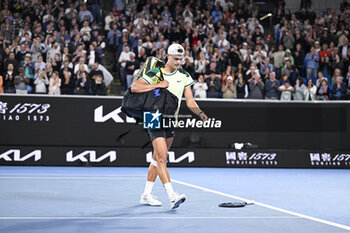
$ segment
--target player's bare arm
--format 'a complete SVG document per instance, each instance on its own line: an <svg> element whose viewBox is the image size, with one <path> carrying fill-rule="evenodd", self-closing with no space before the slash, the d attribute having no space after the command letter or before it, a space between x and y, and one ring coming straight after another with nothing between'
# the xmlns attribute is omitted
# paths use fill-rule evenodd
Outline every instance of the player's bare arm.
<svg viewBox="0 0 350 233"><path fill-rule="evenodd" d="M145 80L141 79L140 79L136 81L131 88L131 91L134 93L139 93L146 92L159 88L166 88L169 86L169 82L165 80L155 84L148 84Z"/></svg>
<svg viewBox="0 0 350 233"><path fill-rule="evenodd" d="M199 116L204 121L208 120L208 118L206 114L202 111L201 110L195 101L193 97L192 91L190 86L187 86L184 91L184 95L186 100L186 104L189 109L194 113Z"/></svg>

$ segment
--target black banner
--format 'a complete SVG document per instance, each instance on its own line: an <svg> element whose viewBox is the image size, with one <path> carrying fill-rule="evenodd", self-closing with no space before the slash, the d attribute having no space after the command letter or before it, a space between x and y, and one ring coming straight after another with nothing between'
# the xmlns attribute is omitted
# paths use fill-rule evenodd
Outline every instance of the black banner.
<svg viewBox="0 0 350 233"><path fill-rule="evenodd" d="M248 168L350 168L350 153L322 151L301 151L279 150L239 150L217 149L184 149L178 149L170 150L168 154L168 167L225 167ZM97 148L89 147L14 147L2 146L0 152L0 165L23 165L38 166L42 165L49 166L148 166L152 156L152 148L141 149L137 148L109 148L101 147Z"/></svg>
<svg viewBox="0 0 350 233"><path fill-rule="evenodd" d="M278 150L283 157L285 153L302 153L298 151L331 151L340 151L346 154L350 152L350 102L335 102L307 101L303 102L259 101L234 100L230 101L220 100L198 100L197 102L201 109L206 112L213 122L220 122L220 127L194 127L176 129L176 135L172 148L180 153L191 150L197 150L200 155L207 154L206 149L215 155L215 150L228 150L234 142L249 142L257 146L257 150L268 153ZM104 148L118 150L121 155L126 151L133 151L129 157L145 153L139 148L150 140L142 125L136 125L134 120L125 116L121 111L121 97L96 97L29 95L24 96L14 95L0 95L0 147L1 153L8 149L40 148L43 152L57 156L56 165L67 165L74 164L60 161L62 155L67 153L67 148L76 148L83 151L93 148L100 155L108 152L100 151ZM196 166L223 166L208 154L203 162ZM288 163L280 162L282 167L308 167L307 162L297 163L291 159L287 159ZM145 166L144 160L137 162L139 158L133 158L134 163L127 162L120 164L134 166ZM180 114L185 116L191 114L183 100ZM13 160L9 163L2 158L1 163L16 164L17 160ZM40 160L38 164L42 165L46 164L45 160ZM199 120L194 115L190 120ZM47 165L55 165L48 161ZM117 161L122 162L122 157ZM30 152L21 152L25 154Z"/></svg>

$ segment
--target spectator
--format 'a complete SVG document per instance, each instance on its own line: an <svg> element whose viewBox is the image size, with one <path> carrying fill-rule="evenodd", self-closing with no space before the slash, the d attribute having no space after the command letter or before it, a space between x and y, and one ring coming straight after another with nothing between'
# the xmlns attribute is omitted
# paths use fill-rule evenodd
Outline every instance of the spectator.
<svg viewBox="0 0 350 233"><path fill-rule="evenodd" d="M91 82L89 78L88 77L88 73L85 71L83 71L80 76L81 77L77 79L76 88L78 96L79 95L88 95L91 87Z"/></svg>
<svg viewBox="0 0 350 233"><path fill-rule="evenodd" d="M97 75L95 79L94 78L93 87L93 94L96 95L106 95L107 90L106 86L103 81L103 79L101 75Z"/></svg>
<svg viewBox="0 0 350 233"><path fill-rule="evenodd" d="M112 28L108 33L107 35L108 39L109 48L112 52L112 62L115 63L115 60L117 56L117 52L119 49L120 43L121 45L121 40L122 36L121 32L118 28L117 22L112 25Z"/></svg>
<svg viewBox="0 0 350 233"><path fill-rule="evenodd" d="M270 58L273 59L274 66L276 74L280 75L280 70L282 67L281 62L283 59L285 55L284 49L283 45L279 45L278 48L278 52L277 50L276 52L274 47L272 47L270 52L269 55ZM279 75L278 77L280 77Z"/></svg>
<svg viewBox="0 0 350 233"><path fill-rule="evenodd" d="M37 62L34 65L34 69L36 74L39 70L45 70L46 64L43 60L43 56L41 55L40 54L37 58Z"/></svg>
<svg viewBox="0 0 350 233"><path fill-rule="evenodd" d="M320 87L318 89L317 96L317 100L329 100L329 95L330 93L328 85L327 79L323 79L320 84Z"/></svg>
<svg viewBox="0 0 350 233"><path fill-rule="evenodd" d="M333 87L336 83L336 79L339 78L343 80L343 77L341 75L341 70L339 69L335 69L334 74L333 78L332 76L331 84Z"/></svg>
<svg viewBox="0 0 350 233"><path fill-rule="evenodd" d="M4 93L3 84L3 78L0 74L0 94Z"/></svg>
<svg viewBox="0 0 350 233"><path fill-rule="evenodd" d="M210 98L220 98L221 85L221 81L220 80L217 76L219 76L213 71L212 70L208 78L206 78L206 82L208 87L207 93L207 97Z"/></svg>
<svg viewBox="0 0 350 233"><path fill-rule="evenodd" d="M244 99L248 98L249 93L248 88L248 86L244 80L243 75L241 72L239 75L238 73L238 79L236 81L236 94L235 98L240 99Z"/></svg>
<svg viewBox="0 0 350 233"><path fill-rule="evenodd" d="M232 76L228 76L225 83L222 87L223 97L224 98L229 99L227 98L233 99L236 95L236 87L234 83L233 77Z"/></svg>
<svg viewBox="0 0 350 233"><path fill-rule="evenodd" d="M318 71L317 73L317 77L316 84L317 90L320 86L322 81L323 80L328 78L323 77L323 75L322 71Z"/></svg>
<svg viewBox="0 0 350 233"><path fill-rule="evenodd" d="M16 91L16 94L26 94L28 93L27 88L27 84L29 84L29 77L25 76L24 71L24 67L20 67L19 70L19 75L15 76L14 83Z"/></svg>
<svg viewBox="0 0 350 233"><path fill-rule="evenodd" d="M319 67L318 61L319 63L319 57L318 53L316 53L315 47L311 47L310 51L308 54L307 53L305 58L306 68L306 75L307 79L316 78L317 76L317 71Z"/></svg>
<svg viewBox="0 0 350 233"><path fill-rule="evenodd" d="M16 91L14 84L14 79L17 73L16 73L14 69L14 65L11 63L10 62L7 66L6 73L5 71L4 78L4 92L7 93L15 93Z"/></svg>
<svg viewBox="0 0 350 233"><path fill-rule="evenodd" d="M79 17L80 24L81 23L85 21L93 22L94 20L94 18L91 12L87 9L87 5L85 4L84 4L80 6Z"/></svg>
<svg viewBox="0 0 350 233"><path fill-rule="evenodd" d="M37 74L37 76L34 82L35 86L35 93L38 94L45 94L47 93L47 89L46 86L49 85L49 80L48 80L46 72L43 70L39 70Z"/></svg>
<svg viewBox="0 0 350 233"><path fill-rule="evenodd" d="M60 86L61 88L61 78L60 80L58 71L54 71L51 78L50 77L49 84L49 95L60 95L61 93Z"/></svg>
<svg viewBox="0 0 350 233"><path fill-rule="evenodd" d="M283 57L280 61L280 66L278 67L282 68L284 67L287 61L288 61L292 64L290 65L294 65L294 59L291 54L291 51L288 49L286 49L286 50Z"/></svg>
<svg viewBox="0 0 350 233"><path fill-rule="evenodd" d="M125 51L122 52L119 58L120 68L120 76L123 89L125 91L127 90L126 73L126 64L130 59L130 49L129 45L126 45L125 47Z"/></svg>
<svg viewBox="0 0 350 233"><path fill-rule="evenodd" d="M341 77L336 77L335 83L332 90L333 98L335 100L341 100L345 99L347 93L347 89L346 85L343 81L343 78Z"/></svg>
<svg viewBox="0 0 350 233"><path fill-rule="evenodd" d="M296 79L296 82L294 88L295 92L292 99L301 101L305 99L304 94L306 90L306 86L304 85L303 81L304 80L300 77Z"/></svg>
<svg viewBox="0 0 350 233"><path fill-rule="evenodd" d="M270 60L267 56L264 61L264 63L261 62L260 69L260 74L263 76L265 76L266 72L266 68L270 68L269 69L270 72L274 71L273 66L274 65L270 64Z"/></svg>
<svg viewBox="0 0 350 233"><path fill-rule="evenodd" d="M207 83L204 82L204 78L203 75L199 75L198 80L193 86L194 97L203 99L207 98L207 92L208 88Z"/></svg>
<svg viewBox="0 0 350 233"><path fill-rule="evenodd" d="M130 56L129 60L126 63L126 67L127 83L127 90L131 85L131 84L133 81L133 76L134 70L139 68L138 65L139 67L138 63L135 58L135 54L132 52L130 52L129 56Z"/></svg>
<svg viewBox="0 0 350 233"><path fill-rule="evenodd" d="M205 57L204 52L200 52L199 58L200 56L199 60L195 60L195 75L198 76L202 74L202 75L206 73L206 67L209 63L209 62Z"/></svg>
<svg viewBox="0 0 350 233"><path fill-rule="evenodd" d="M294 92L294 88L291 86L289 81L286 81L283 86L282 84L278 89L281 93L281 94L280 100L289 101L287 100L292 100L292 92Z"/></svg>
<svg viewBox="0 0 350 233"><path fill-rule="evenodd" d="M265 92L266 94L265 99L275 100L278 99L278 94L279 96L278 89L280 85L279 86L279 82L280 81L276 80L276 76L275 72L271 72L269 77L270 78L266 80L265 87Z"/></svg>
<svg viewBox="0 0 350 233"><path fill-rule="evenodd" d="M228 76L229 77L233 78L233 81L235 81L235 76L233 72L232 66L228 66L227 65L226 70L223 74L222 72L222 86L226 84Z"/></svg>
<svg viewBox="0 0 350 233"><path fill-rule="evenodd" d="M192 76L190 77L195 77L194 72L193 62L191 63L190 59L192 58L193 61L193 58L191 57L186 57L184 58L185 62L183 66L184 70L185 70Z"/></svg>
<svg viewBox="0 0 350 233"><path fill-rule="evenodd" d="M303 69L305 54L305 53L303 49L301 44L299 43L297 44L296 45L296 50L295 50L293 55L294 57L294 63L299 71L301 72Z"/></svg>
<svg viewBox="0 0 350 233"><path fill-rule="evenodd" d="M304 96L304 97L306 101L313 100L311 101L316 100L316 95L317 89L315 85L314 85L312 80L310 79L307 80L307 85L305 89Z"/></svg>
<svg viewBox="0 0 350 233"><path fill-rule="evenodd" d="M262 99L264 98L263 94L264 88L264 84L262 81L258 72L254 72L252 76L252 79L250 83L249 84L250 93L249 94L249 99Z"/></svg>
<svg viewBox="0 0 350 233"><path fill-rule="evenodd" d="M64 69L63 72L61 69L63 76L63 78L61 78L61 94L66 94L70 95L74 93L75 83L75 82L72 76L73 76L73 73L68 70Z"/></svg>

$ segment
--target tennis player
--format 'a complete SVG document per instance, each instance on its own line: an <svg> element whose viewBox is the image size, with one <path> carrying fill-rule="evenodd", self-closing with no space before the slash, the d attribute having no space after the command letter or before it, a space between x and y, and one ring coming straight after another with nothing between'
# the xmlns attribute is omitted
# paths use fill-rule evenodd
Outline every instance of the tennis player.
<svg viewBox="0 0 350 233"><path fill-rule="evenodd" d="M179 44L173 44L168 47L167 54L168 61L162 69L164 80L159 82L160 72L159 68L154 68L147 72L148 73L135 82L131 89L132 92L139 93L150 91L159 88L166 88L178 98L178 105L176 115L178 115L183 94L185 95L187 107L204 121L208 120L208 118L204 112L200 110L193 97L191 86L194 82L191 76L184 70L180 66L184 56L184 48ZM148 171L147 179L144 192L141 196L140 203L153 206L160 206L163 204L152 193L154 183L158 175L167 193L170 200L171 209L177 208L180 204L184 202L187 197L183 194L179 194L174 191L171 182L169 173L167 167L167 154L175 135L174 128L165 128L161 129L148 129L148 133L151 139L154 151L153 152L153 158L150 164Z"/></svg>

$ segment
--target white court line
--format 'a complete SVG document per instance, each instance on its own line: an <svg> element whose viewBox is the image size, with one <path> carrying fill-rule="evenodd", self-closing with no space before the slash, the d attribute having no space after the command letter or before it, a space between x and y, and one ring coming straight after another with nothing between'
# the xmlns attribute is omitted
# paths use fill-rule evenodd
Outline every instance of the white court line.
<svg viewBox="0 0 350 233"><path fill-rule="evenodd" d="M119 179L141 179L145 180L145 178L143 177L130 177L124 176L126 177L120 176L63 176L65 175L61 176L15 176L17 175L11 176L1 176L0 174L0 179L90 179L98 179L96 180L105 179L114 179L118 180Z"/></svg>
<svg viewBox="0 0 350 233"><path fill-rule="evenodd" d="M286 216L245 216L247 217L241 216L236 217L232 216L184 216L180 217L174 216L152 216L146 217L148 216L140 217L103 217L95 216L79 217L81 216L73 217L64 217L59 216L45 217L27 217L21 216L23 217L0 217L0 220L119 220L117 219L124 220L136 220L141 219L139 220L148 219L301 219L300 217Z"/></svg>
<svg viewBox="0 0 350 233"><path fill-rule="evenodd" d="M308 219L314 221L329 225L350 231L350 226L344 225L329 221L313 217L295 212L283 209L277 207L254 201L254 204L257 205L274 210L292 215L302 218ZM172 179L172 183L173 182L204 191L209 192L223 196L243 201L249 202L250 200L240 197L232 195L217 191L202 187L184 182Z"/></svg>

